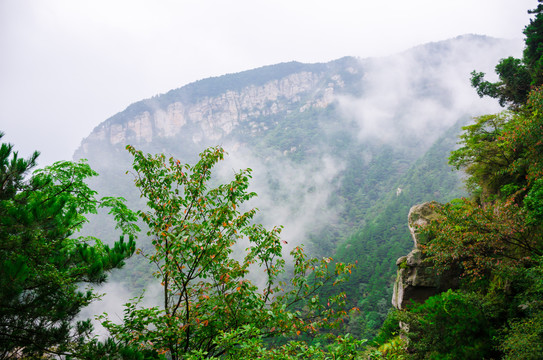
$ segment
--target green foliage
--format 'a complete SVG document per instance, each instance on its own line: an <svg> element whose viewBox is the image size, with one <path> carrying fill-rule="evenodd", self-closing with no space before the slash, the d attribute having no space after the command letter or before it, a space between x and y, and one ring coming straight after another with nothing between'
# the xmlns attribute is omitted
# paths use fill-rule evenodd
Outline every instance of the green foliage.
<svg viewBox="0 0 543 360"><path fill-rule="evenodd" d="M393 183L376 185L394 189L402 188L400 195L395 191L384 192L374 206L364 209L368 204L351 201L364 210L354 209L352 214L343 214L345 218L355 220L357 216L354 210L363 211L366 222L359 230L352 233L337 247L335 259L347 263L358 262L356 267L345 284L332 288L324 287L325 294L330 294L340 289L346 293L349 306L358 307L361 311L353 314L343 331L368 339L378 335L379 329L387 317L391 306L392 289L397 271L396 260L410 251L414 245L406 221L410 207L414 204L432 200L447 201L463 194L460 180L447 163L447 157L454 146L457 132L466 119L462 119L452 127L402 176ZM386 176L386 169L396 157L388 151L387 156L376 157L374 167L367 174L359 175L357 179L355 173L364 173L364 168L353 170L353 178L348 177L345 181L354 181L350 185L356 194L356 180L372 175L383 180ZM360 187L374 195L370 187L357 183Z"/></svg>
<svg viewBox="0 0 543 360"><path fill-rule="evenodd" d="M530 24L526 26L523 32L526 37L525 42L526 46L523 55L523 59L533 77L532 85L541 85L543 81L543 7L542 1L538 0L538 5L536 9L527 11L531 14L535 14L534 18L530 20Z"/></svg>
<svg viewBox="0 0 543 360"><path fill-rule="evenodd" d="M543 358L543 259L541 257L534 259L534 266L526 268L520 269L519 274L516 279L520 289L513 304L517 306L514 312L516 316L511 318L502 331L500 335L501 342L499 346L501 350L505 353L504 359L538 359Z"/></svg>
<svg viewBox="0 0 543 360"><path fill-rule="evenodd" d="M473 200L464 199L451 202L437 209L441 216L425 229L429 242L422 247L426 257L441 270L452 267L460 270L465 280L458 291L449 291L430 298L423 304L414 306L402 315L409 328L410 345L416 358L463 358L540 359L543 355L543 321L541 256L543 252L543 230L541 225L543 200L543 93L541 88L543 63L543 1L539 0L538 8L529 13L537 15L525 29L526 45L523 60L511 58L504 59L495 67L500 80L497 84L484 81L484 74L472 72L472 83L480 96L487 95L498 99L501 105L509 105L513 111L479 117L473 125L464 127L459 149L452 152L448 161L458 169L464 170L469 176L467 184L473 195Z"/></svg>
<svg viewBox="0 0 543 360"><path fill-rule="evenodd" d="M100 341L95 337L82 343L77 348L77 353L73 356L67 356L66 360L79 359L93 360L96 359L127 360L148 360L165 359L165 358L152 349L139 349L133 346L120 344L111 338L108 338L104 341Z"/></svg>
<svg viewBox="0 0 543 360"><path fill-rule="evenodd" d="M482 197L481 201L492 201L492 197L504 198L510 195L526 194L527 189L532 186L534 181L543 175L543 166L541 160L543 153L543 144L541 140L543 133L542 120L543 108L543 93L541 88L535 88L529 95L527 104L520 110L516 112L504 112L499 114L482 116L476 119L475 124L464 127L464 132L460 138L461 147L451 153L449 160L451 164L457 168L466 171L470 176L467 181L468 187L473 193Z"/></svg>
<svg viewBox="0 0 543 360"><path fill-rule="evenodd" d="M339 263L329 270L330 258L308 259L300 246L291 251L293 259L293 272L288 287L278 281L284 267L279 227L268 230L252 221L257 209L241 210L245 203L257 194L248 191L251 169L237 172L230 183L211 187L213 166L224 157L223 148L209 148L200 155L200 160L193 166L162 155L146 155L130 146L128 150L134 156L135 184L147 201L147 210L140 210L138 214L148 226L154 248L154 252L142 254L158 269L155 274L163 286L163 305L149 308L139 306L141 297L126 305L123 323L117 324L103 316L103 324L119 344L135 346L142 350L153 350L172 359L223 356L234 358L246 353L245 346L254 350L261 345L264 338L297 337L304 333L314 336L319 329L332 327L347 314L342 309L345 294L339 294L329 299L325 306L319 299L316 291L329 281L342 282L353 266ZM242 260L234 258L233 249L243 243L248 246ZM307 351L307 346L302 342L288 343L283 347ZM250 279L250 269L261 273L258 285Z"/></svg>
<svg viewBox="0 0 543 360"><path fill-rule="evenodd" d="M450 290L427 299L425 303L414 305L408 313L404 313L405 318L403 320L409 327L408 335L410 339L409 346L414 349L414 359L479 359L486 358L490 353L492 344L491 340L493 335L492 329L489 325L478 297L472 294Z"/></svg>
<svg viewBox="0 0 543 360"><path fill-rule="evenodd" d="M45 353L67 354L71 352L75 342L81 341L91 329L90 321L73 322L81 309L97 297L90 289L82 291L81 283L99 284L105 281L107 271L123 266L123 260L133 253L135 246L134 241L118 241L112 249L93 238L93 246L85 238L72 238L87 220L86 214L95 213L101 202L95 198L95 192L86 185L85 180L97 174L84 162L58 162L49 167L35 171L31 177L25 177L35 164L38 153L34 153L28 160L20 159L10 144L2 144L0 151L0 252L0 339L0 358L10 358L22 356L37 357ZM130 212L119 204L113 211L121 216ZM131 228L128 224L121 221L122 227Z"/></svg>
<svg viewBox="0 0 543 360"><path fill-rule="evenodd" d="M371 344L379 346L384 344L393 339L400 333L400 328L399 324L400 320L399 316L400 314L398 310L394 309L389 311L385 320L380 328L377 336L373 338Z"/></svg>
<svg viewBox="0 0 543 360"><path fill-rule="evenodd" d="M515 155L509 141L504 136L510 127L511 114L506 112L494 115L485 115L477 118L474 124L463 127L464 132L460 137L461 148L451 152L449 163L457 169L462 169L470 176L467 180L468 189L474 193L487 194L497 194L503 186L513 181L513 175L504 171L514 163Z"/></svg>
<svg viewBox="0 0 543 360"><path fill-rule="evenodd" d="M364 352L364 358L375 360L381 359L396 360L408 359L407 348L408 342L404 335L400 336L401 331L400 326L400 319L402 315L397 309L390 310L378 332L377 336L373 338Z"/></svg>
<svg viewBox="0 0 543 360"><path fill-rule="evenodd" d="M408 358L407 349L407 341L399 336L396 336L380 346L376 349L371 349L365 352L367 359L374 360L403 360Z"/></svg>
<svg viewBox="0 0 543 360"><path fill-rule="evenodd" d="M484 81L485 73L473 71L471 74L471 85L476 89L477 93L480 97L489 96L493 98L497 98L501 106L509 105L514 107L525 103L528 93L530 89L531 77L527 67L523 64L521 60L511 57L502 59L495 69L496 74L498 74L500 81L495 83Z"/></svg>
<svg viewBox="0 0 543 360"><path fill-rule="evenodd" d="M470 176L468 183L475 194L472 200L465 199L453 201L437 209L441 216L426 228L429 241L423 248L425 255L440 269L457 267L465 280L454 296L446 293L429 299L425 304L413 308L405 315L416 356L420 358L469 358L475 354L475 358L503 357L508 359L541 358L542 307L541 258L543 251L543 236L541 224L542 184L542 144L541 140L543 105L541 88L536 88L529 93L527 104L513 112L479 117L474 125L465 127L461 140L462 147L452 153L450 160L457 168L465 170ZM470 329L458 328L448 323L450 315L458 316L457 323L469 323ZM438 336L440 323L448 328L447 336ZM458 310L457 314L444 305L448 300ZM460 318L467 313L472 322ZM484 346L479 342L486 338Z"/></svg>
<svg viewBox="0 0 543 360"><path fill-rule="evenodd" d="M313 67L301 67L279 76L311 71L313 79L318 80L314 91L301 92L295 97L264 100L261 110L248 112L228 134L222 133L223 144L241 144L240 154L255 156L255 166L264 165L264 185L269 186L271 202L288 206L293 214L299 213L305 221L308 214L302 214L307 200L316 196L322 200L329 192L329 202L325 205L327 213L335 216L317 216L314 221L296 229L304 232L305 239L296 239L306 244L305 250L313 256L332 256L342 262L359 262L348 285L329 287L321 298L336 292L346 291L349 307L360 307L358 316L349 317L345 330L358 337L373 337L389 310L396 267L394 263L397 257L405 254L412 246L405 219L412 204L436 198L442 202L459 195L459 177L451 172L446 162L446 155L454 144L456 132L445 141L441 140L426 159L414 165L434 139L434 134L401 137L398 142L384 144L378 139L368 139L353 117L347 116L336 103L323 108L315 102L330 85L338 83L337 75L341 75L341 86L334 85L334 93L358 97L369 89L360 85L361 78L372 68L351 58ZM264 84L274 78L265 74L269 69L202 81L139 104L142 108L131 107L108 122L122 122L145 110L153 112L158 108L165 110L172 102L195 103L200 96L216 96L226 89L240 89L251 84ZM88 156L94 158L101 175L102 189L126 197L133 208L142 208L135 197L127 194L126 176L121 176L130 165L121 146L97 142L90 144ZM184 162L194 163L201 148L211 145L205 137L198 143L194 142L193 135L201 132L200 124L188 121L181 132L149 142L138 142L138 148L146 152L171 154ZM431 77L432 71L426 71L423 79L415 81L414 96L449 106L450 93ZM115 275L137 294L146 283L144 260L134 256L127 265L128 269ZM451 41L442 45L426 46L423 54L415 51L417 59L437 70L452 50ZM329 183L325 188L302 185L293 197L289 171L308 171L317 182L324 176ZM394 112L398 128L392 133L410 132L411 100L405 100ZM346 241L345 248L344 259L334 255L337 247ZM145 248L151 239L142 239L138 245L146 252L153 250ZM401 200L395 201L397 187L404 189ZM473 38L482 44L489 45L488 38ZM338 172L330 179L328 168ZM300 108L301 104L315 104Z"/></svg>
<svg viewBox="0 0 543 360"><path fill-rule="evenodd" d="M539 3L537 8L533 10L529 10L528 13L535 14L535 18L530 20L530 24L525 27L524 32L526 36L525 41L525 47L522 60L510 57L501 60L495 68L496 73L499 77L499 81L494 83L484 80L485 73L472 71L471 84L476 90L479 96L489 96L498 99L501 106L507 105L514 109L518 109L525 104L532 86L539 86L543 84L543 5L541 0L538 0Z"/></svg>
<svg viewBox="0 0 543 360"><path fill-rule="evenodd" d="M436 210L442 217L433 223L425 229L431 241L421 247L429 259L435 263L439 268L449 268L453 266L462 266L463 276L472 281L477 281L489 276L492 271L501 270L519 266L525 261L529 261L531 255L540 254L540 233L527 225L526 212L512 200L504 201L496 201L491 205L482 206L465 199L459 201L451 202Z"/></svg>
<svg viewBox="0 0 543 360"><path fill-rule="evenodd" d="M204 352L199 352L187 357L194 360L203 358L241 360L248 359L286 360L303 359L318 359L316 360L341 359L350 360L361 359L362 346L365 342L353 338L350 334L337 336L334 341L326 345L316 342L313 344L308 344L303 341L291 341L279 347L271 349L264 344L262 340L263 335L259 329L250 325L245 325L237 331L220 336L218 340L218 345L222 347L228 347L232 349L229 353L222 357L207 357Z"/></svg>
<svg viewBox="0 0 543 360"><path fill-rule="evenodd" d="M543 311L539 311L536 315L528 318L515 319L510 322L508 329L504 331L505 338L502 344L500 344L500 348L505 354L504 359L513 360L535 360L543 358Z"/></svg>
<svg viewBox="0 0 543 360"><path fill-rule="evenodd" d="M541 224L543 221L543 179L540 178L535 181L534 186L530 190L526 196L524 200L524 205L528 213L529 219L531 223Z"/></svg>
<svg viewBox="0 0 543 360"><path fill-rule="evenodd" d="M539 87L533 89L530 93L526 106L511 119L509 130L504 135L510 142L515 156L514 163L506 171L517 176L517 184L526 191L526 187L531 187L536 180L543 177L543 144L542 137L543 139L543 88Z"/></svg>
<svg viewBox="0 0 543 360"><path fill-rule="evenodd" d="M469 174L468 185L476 194L475 201L466 200L446 205L440 210L445 217L444 221L435 223L429 230L434 233L435 239L426 249L431 258L439 264L461 263L466 273L476 276L487 275L498 267L509 266L517 266L533 255L540 255L542 250L540 219L542 168L541 161L543 152L541 139L543 124L543 105L541 88L537 88L530 93L529 101L523 109L514 113L509 113L480 117L475 124L464 128L465 132L461 137L462 147L452 153L450 161L456 168L465 170Z"/></svg>

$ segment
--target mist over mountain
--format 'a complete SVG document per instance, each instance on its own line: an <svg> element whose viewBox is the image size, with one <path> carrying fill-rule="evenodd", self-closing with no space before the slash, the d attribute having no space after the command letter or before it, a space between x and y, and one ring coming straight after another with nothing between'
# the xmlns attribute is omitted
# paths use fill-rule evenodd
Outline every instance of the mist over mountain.
<svg viewBox="0 0 543 360"><path fill-rule="evenodd" d="M313 254L332 256L351 261L360 259L359 270L347 286L353 302L367 311L357 320L362 329L370 331L378 326L390 302L390 288L395 270L395 259L408 251L412 244L405 224L409 207L420 200L448 201L462 192L459 176L451 172L446 159L463 124L469 121L470 117L499 110L496 102L480 99L470 86L469 75L472 70L490 73L500 58L522 53L522 41L504 40L475 35L465 35L453 39L422 45L391 57L362 59L347 57L326 63L312 64L289 62L198 81L133 104L100 124L82 142L73 158L87 158L90 164L100 175L92 185L103 195L125 196L133 206L141 202L128 172L132 162L124 146L130 144L143 151L174 156L184 162L193 162L205 147L222 145L229 154L218 170L218 177L230 178L234 169L253 168L252 190L260 195L250 204L261 209L258 221L267 226L284 225L283 238L288 242L287 249L303 243ZM98 217L88 230L105 238L110 231L105 220ZM139 274L130 266L118 276L129 281L138 281Z"/></svg>
<svg viewBox="0 0 543 360"><path fill-rule="evenodd" d="M221 144L229 154L225 168L252 167L255 171L253 185L259 196L259 206L264 216L271 215L270 223L284 223L287 239L298 243L307 231L340 217L339 222L356 227L365 221L365 211L386 193L395 190L394 183L441 135L461 117L497 111L495 103L480 100L469 85L469 72L475 69L489 72L499 58L521 52L521 43L473 35L467 35L440 42L427 44L387 58L359 59L348 57L321 64L284 63L202 80L134 104L98 125L88 137L84 139L73 158L86 158L101 175L97 182L99 190L134 198L127 191L132 180L126 173L132 163L124 149L127 143L147 152L163 152L185 161L193 161L204 147ZM377 164L379 178L371 178ZM359 214L352 214L352 206L357 207ZM378 160L387 153L385 164Z"/></svg>
<svg viewBox="0 0 543 360"><path fill-rule="evenodd" d="M116 146L128 143L148 145L175 139L185 141L183 145L201 147L207 144L231 140L248 143L247 137L254 138L279 127L281 118L294 112L316 111L333 107L345 117L355 118L361 138L391 139L400 129L417 130L434 118L438 110L479 112L484 104L470 91L457 93L469 88L469 73L476 67L487 71L492 69L492 60L522 51L520 42L500 40L477 35L466 35L454 39L423 45L397 55L384 58L359 59L348 57L321 64L284 63L198 81L161 95L135 103L97 126L76 151L75 158L89 154L94 142ZM449 113L438 115L447 119L431 122L436 130L424 135L438 136L438 130L452 124ZM423 106L428 114L421 120L417 111Z"/></svg>

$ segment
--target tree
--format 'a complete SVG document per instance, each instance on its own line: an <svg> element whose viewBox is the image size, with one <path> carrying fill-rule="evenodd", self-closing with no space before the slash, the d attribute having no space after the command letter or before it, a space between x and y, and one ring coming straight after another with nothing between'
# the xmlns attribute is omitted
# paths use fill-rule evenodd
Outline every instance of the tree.
<svg viewBox="0 0 543 360"><path fill-rule="evenodd" d="M489 354L494 358L492 351L492 342L493 330L488 320L485 316L485 308L476 294L449 290L440 294L431 297L421 304L413 304L409 312L400 313L400 318L409 328L407 335L410 340L409 345L414 359L478 359L489 358Z"/></svg>
<svg viewBox="0 0 543 360"><path fill-rule="evenodd" d="M543 87L536 87L530 92L527 103L522 112L517 113L512 120L508 131L503 135L509 140L511 148L515 155L514 163L506 171L511 174L518 174L523 181L518 184L525 186L527 190L534 185L534 182L543 177L543 145L542 139L543 137Z"/></svg>
<svg viewBox="0 0 543 360"><path fill-rule="evenodd" d="M525 104L529 93L532 87L543 85L543 0L538 0L539 3L537 8L533 10L529 10L528 13L535 14L535 18L531 19L529 24L525 27L523 32L526 36L525 41L526 46L524 50L522 59L518 59L510 57L501 60L496 66L495 71L499 78L498 82L493 83L484 80L485 73L472 71L471 83L480 97L487 96L498 99L501 106L508 106L513 109L517 109Z"/></svg>
<svg viewBox="0 0 543 360"><path fill-rule="evenodd" d="M461 128L465 131L460 137L460 148L451 152L448 163L458 170L462 168L469 176L467 183L468 189L474 194L495 194L499 192L502 186L511 182L514 176L504 171L514 163L516 156L508 141L504 138L504 134L510 126L511 113L504 112L496 115L485 115L475 119L475 123Z"/></svg>
<svg viewBox="0 0 543 360"><path fill-rule="evenodd" d="M135 244L132 238L127 242L119 241L111 248L97 239L73 237L86 221L85 215L96 212L99 206L110 206L123 232L129 234L137 229L129 222L134 219L119 198L106 198L101 202L95 198L96 193L85 184L85 179L97 175L85 162L58 162L44 169L36 170L31 176L27 176L35 165L39 152L26 159L19 158L12 145L3 143L0 149L0 358L39 357L46 353L69 354L91 329L90 321L72 322L82 308L98 297L91 289L81 290L81 283L99 284L105 281L107 271L123 266L123 260L133 253Z"/></svg>
<svg viewBox="0 0 543 360"><path fill-rule="evenodd" d="M525 42L526 46L523 53L523 60L532 75L532 85L537 86L543 84L543 0L538 0L538 5L536 9L527 11L531 14L535 14L535 16L525 28L523 32L526 37Z"/></svg>
<svg viewBox="0 0 543 360"><path fill-rule="evenodd" d="M451 153L448 162L457 169L463 169L469 176L467 181L468 188L474 195L482 197L482 201L498 198L504 199L510 195L516 194L518 201L523 201L522 197L526 195L537 180L543 177L543 144L541 140L543 136L543 90L540 86L530 92L525 105L514 112L507 111L498 114L486 115L476 118L474 124L463 127L464 132L460 137L460 147ZM534 202L536 193L532 193L529 200Z"/></svg>
<svg viewBox="0 0 543 360"><path fill-rule="evenodd" d="M478 117L474 124L463 128L459 149L452 152L448 162L468 174L467 183L473 199L456 200L438 207L439 217L423 229L429 241L421 247L425 257L437 267L438 273L453 266L461 275L460 288L454 292L450 291L429 298L424 304L415 306L401 318L408 326L415 358L473 358L540 359L543 351L541 345L542 335L541 268L543 252L543 161L543 90L540 86L543 82L543 0L539 0L538 8L528 12L537 15L525 29L526 43L523 59L508 58L500 61L496 68L500 81L496 83L485 82L483 73L472 72L472 83L480 96L487 95L498 99L501 105L509 105L511 111Z"/></svg>
<svg viewBox="0 0 543 360"><path fill-rule="evenodd" d="M529 94L527 104L517 111L479 117L474 124L464 127L464 132L460 137L461 147L450 154L449 162L458 169L463 169L469 176L466 183L474 196L474 200L465 199L447 204L438 210L444 216L428 229L433 239L426 250L432 259L443 266L454 261L462 263L467 272L481 276L496 269L496 265L505 266L518 266L523 258L542 255L541 230L543 195L543 168L542 164L543 148L542 138L543 134L543 93L541 88L534 88Z"/></svg>
<svg viewBox="0 0 543 360"><path fill-rule="evenodd" d="M162 155L146 155L128 145L129 152L134 156L135 184L147 201L148 209L137 212L148 226L155 252L142 254L157 267L156 276L162 284L162 305L150 308L139 307L140 297L126 305L123 323L116 324L103 315L103 323L118 344L136 346L143 351L155 350L159 356L175 359L225 358L232 359L251 358L265 354L269 359L283 352L277 350L324 352L301 342L284 344L287 339L299 336L303 333L314 336L319 329L332 326L347 314L341 308L345 296L341 294L325 302L319 299L316 291L327 281L341 282L352 267L337 262L334 269L328 269L331 259L308 259L300 246L293 249L293 276L288 287L278 280L284 271L285 262L282 258L281 226L268 230L253 221L257 209L241 210L256 194L248 191L251 169L237 172L230 183L212 187L212 167L225 156L221 147L210 148L201 153L199 162L193 166ZM356 347L357 342L350 337L345 343ZM241 244L245 244L246 250L240 254Z"/></svg>
<svg viewBox="0 0 543 360"><path fill-rule="evenodd" d="M543 257L536 257L534 262L534 266L527 268L520 268L516 283L519 284L522 290L513 302L517 307L520 313L518 317L510 320L508 326L504 327L500 334L500 348L506 355L505 359L527 359L539 359L543 358Z"/></svg>
<svg viewBox="0 0 543 360"><path fill-rule="evenodd" d="M462 276L472 281L477 281L484 278L488 279L490 274L507 271L519 266L530 264L532 256L542 255L540 240L540 232L527 224L527 212L515 202L513 197L505 201L498 201L482 206L467 199L458 200L446 204L436 210L442 216L425 229L428 233L429 242L421 247L430 261L434 262L440 269L448 268L459 264L463 271Z"/></svg>
<svg viewBox="0 0 543 360"><path fill-rule="evenodd" d="M504 106L508 105L514 108L515 107L525 103L528 94L530 90L531 78L531 74L526 66L518 59L512 57L508 57L500 61L495 67L495 71L500 80L494 83L484 80L485 73L472 71L471 84L476 89L477 93L480 97L487 96L498 99L500 105Z"/></svg>
<svg viewBox="0 0 543 360"><path fill-rule="evenodd" d="M513 359L541 357L541 322L542 316L540 276L543 252L543 213L541 209L543 202L543 141L543 95L541 87L536 87L528 95L526 104L516 110L478 118L474 124L464 128L459 149L451 153L450 162L458 168L467 171L470 188L474 193L473 199L456 200L437 208L440 217L425 228L429 241L422 248L428 260L433 262L439 270L453 266L461 272L462 280L458 295L472 295L481 304L486 304L487 310L482 312L483 317L471 328L489 328L493 343L492 350L481 347L476 338L469 340L465 334L456 334L453 339L436 339L434 327L441 322L440 317L450 318L451 307L446 307L446 315L437 307L430 321L416 316L410 318L410 329L416 329L417 339L414 346L419 352L432 359L431 350L441 347L443 342L453 344L459 341L470 349L487 351L479 357L496 358L496 354Z"/></svg>

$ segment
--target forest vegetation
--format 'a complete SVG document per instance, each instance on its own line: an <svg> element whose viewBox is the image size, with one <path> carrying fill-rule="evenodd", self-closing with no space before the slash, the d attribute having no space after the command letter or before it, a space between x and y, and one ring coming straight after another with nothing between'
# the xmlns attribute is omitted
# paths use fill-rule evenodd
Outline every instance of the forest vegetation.
<svg viewBox="0 0 543 360"><path fill-rule="evenodd" d="M472 72L472 83L480 95L493 97L510 108L500 113L478 117L474 124L463 127L459 148L450 154L449 163L467 173L466 183L471 196L434 206L440 216L424 229L429 241L423 248L428 260L440 271L453 268L460 272L460 286L432 297L421 304L412 304L407 310L391 312L375 341L385 359L391 356L418 359L543 359L543 266L543 177L543 95L541 66L543 59L543 5L541 0L537 8L529 12L536 15L525 29L526 45L522 59L506 58L495 67L500 80L494 84L483 80L485 74ZM401 330L397 321L403 322L408 331Z"/></svg>
<svg viewBox="0 0 543 360"><path fill-rule="evenodd" d="M351 195L357 200L343 211L343 221L313 236L316 257L308 255L302 246L297 246L284 258L280 224L269 229L258 223L258 209L248 207L248 201L257 195L249 190L252 169L236 171L230 181L221 184L212 172L226 154L220 146L205 149L192 164L161 154L152 155L128 145L135 185L141 200L137 209L130 209L123 197L99 197L87 182L98 174L84 161L58 163L34 171L39 153L21 159L11 144L1 144L0 153L0 359L35 358L98 359L484 359L543 359L543 0L539 0L532 19L525 29L525 48L522 59L505 58L496 67L498 82L486 82L484 73L473 71L471 81L479 96L491 96L508 109L500 113L481 116L469 125L459 120L402 178L405 191L372 199L362 185L397 181L375 170L392 164L402 168L401 159L390 156L395 150L384 145L362 183L356 176L365 165L356 158L344 173L346 179L335 201ZM394 259L409 251L409 244L398 239L409 237L404 214L414 203L432 200L430 193L444 203L435 206L440 216L423 230L429 239L422 251L438 272L453 268L460 274L460 285L401 310L390 310L391 275L395 270ZM161 301L153 307L143 303L143 293L126 302L122 320L104 313L98 318L109 334L105 339L94 335L91 320L78 320L80 311L101 296L92 288L138 256L137 268L160 283ZM97 213L105 208L121 239L107 246L108 241L78 233L90 216ZM297 136L296 146L316 141L315 122L291 114L289 131ZM451 140L463 124L459 146L449 154L449 165L466 173L467 195L456 187L458 177L443 164L434 166L453 146ZM302 65L291 62L278 69L264 68L261 82L278 71L289 73ZM326 139L342 154L350 156L337 138L351 139L339 130ZM261 142L276 145L282 129L274 127ZM136 247L137 236L151 238L150 245ZM346 224L361 221L365 223L354 232L346 230ZM328 241L339 233L343 241L337 244ZM305 153L294 153L295 161L304 161ZM334 258L326 255L331 246L336 246ZM220 79L227 88L230 76Z"/></svg>

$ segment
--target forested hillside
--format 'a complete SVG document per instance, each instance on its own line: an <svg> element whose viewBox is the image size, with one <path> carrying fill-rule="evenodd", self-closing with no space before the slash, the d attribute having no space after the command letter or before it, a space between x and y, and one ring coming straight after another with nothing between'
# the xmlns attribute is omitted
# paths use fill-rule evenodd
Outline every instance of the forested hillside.
<svg viewBox="0 0 543 360"><path fill-rule="evenodd" d="M525 32L527 46L522 59L503 58L520 51L516 42L471 35L425 45L383 59L358 59L347 57L324 64L285 63L215 78L205 79L134 104L97 126L74 155L77 162L61 162L31 174L37 155L21 160L11 145L3 144L0 153L1 177L0 198L2 254L0 312L0 358L63 356L81 359L225 359L496 358L537 358L541 353L541 228L543 197L541 158L541 112L543 108L540 73L540 7ZM396 275L396 260L414 247L407 225L407 214L412 205L433 200L445 205L435 207L442 216L426 230L430 241L423 250L427 259L439 269L453 268L462 274L461 286L399 311L391 310L392 289ZM99 308L106 337L94 337L92 324L77 317L90 303L110 304L107 293L101 303L96 288L107 280L122 293L124 309ZM497 61L498 83L486 81L482 72L472 72L470 89L469 74L473 69L489 71ZM481 115L499 109L495 101L483 101L476 95L493 97L511 110L495 115ZM399 328L399 321L409 325L409 332ZM467 191L461 184L467 178Z"/></svg>
<svg viewBox="0 0 543 360"><path fill-rule="evenodd" d="M526 45L522 59L510 57L501 60L495 68L499 79L496 83L485 80L485 74L477 71L472 72L472 84L481 96L491 96L510 109L506 111L478 117L474 124L464 126L459 148L452 152L449 158L450 165L467 173L466 183L470 192L469 196L442 204L434 203L429 206L436 212L428 224L419 229L425 240L419 247L427 264L433 265L439 274L451 270L459 275L459 284L420 303L411 303L400 311L392 312L375 344L381 344L379 356L400 356L418 359L480 359L493 358L516 359L543 359L542 274L543 237L541 224L543 204L542 180L543 98L541 64L543 57L542 42L543 4L540 0L538 7L529 13L536 15L525 29ZM399 320L404 324L400 329Z"/></svg>
<svg viewBox="0 0 543 360"><path fill-rule="evenodd" d="M388 58L378 59L357 59L348 57L324 64L286 63L200 81L135 104L99 125L83 143L75 156L88 158L91 165L102 175L91 183L101 193L126 197L130 204L142 204L133 188L133 176L126 174L132 162L124 146L129 143L149 153L164 153L185 161L194 161L203 147L221 144L228 153L221 174L228 174L231 169L249 167L254 170L251 189L260 195L251 202L260 209L258 220L267 226L282 225L286 253L301 243L311 255L338 257L340 261L359 262L351 281L346 286L349 306L363 309L351 322L352 332L368 339L374 336L389 309L396 259L411 246L405 220L410 206L418 201L433 198L445 201L459 195L460 180L447 166L447 154L455 145L460 122L465 121L475 112L497 108L494 104L481 102L469 86L469 72L476 66L486 67L519 48L514 42L469 35L437 43L427 44ZM129 260L127 270L116 273L112 279L137 293L152 279L146 262L136 257ZM112 228L103 225L109 221L102 217L87 228L88 233L105 237ZM145 248L150 242L140 238L140 247ZM349 245L357 252L344 251ZM403 189L399 197L395 195L398 188Z"/></svg>
<svg viewBox="0 0 543 360"><path fill-rule="evenodd" d="M396 190L390 191L385 198L367 212L374 215L369 217L366 225L350 235L336 250L336 260L349 263L358 262L349 279L342 287L353 304L361 309L359 315L351 318L348 326L349 332L371 339L381 326L390 309L390 300L392 296L392 285L396 276L396 259L409 252L413 245L406 220L409 210L413 204L434 200L445 202L465 194L458 173L453 173L451 167L444 161L456 144L457 136L461 126L468 119L461 119L442 136L396 183Z"/></svg>

